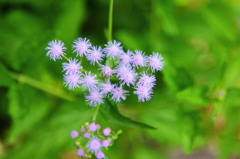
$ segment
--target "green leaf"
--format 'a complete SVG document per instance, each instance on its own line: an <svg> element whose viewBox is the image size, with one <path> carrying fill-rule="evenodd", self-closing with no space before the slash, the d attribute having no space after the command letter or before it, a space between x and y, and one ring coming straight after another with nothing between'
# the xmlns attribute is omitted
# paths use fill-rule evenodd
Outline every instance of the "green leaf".
<svg viewBox="0 0 240 159"><path fill-rule="evenodd" d="M34 42L31 41L33 41L38 42L39 38L36 34L42 34L43 28L43 26L41 22L34 14L30 14L24 11L20 10L14 10L8 14L1 20L2 25L0 27L0 33L2 36L0 40L1 45L0 52L0 56L7 62L9 66L16 70L22 70L27 66L23 66L23 63L28 62L29 62L33 55L33 53L32 53L34 49L38 50L37 46L32 49L28 49L31 48Z"/></svg>
<svg viewBox="0 0 240 159"><path fill-rule="evenodd" d="M125 126L137 127L151 129L156 129L156 128L147 124L135 121L128 117L123 116L119 111L116 105L114 105L110 102L108 100L107 104L102 104L100 108L100 112L102 117L107 121L115 122L121 124Z"/></svg>
<svg viewBox="0 0 240 159"><path fill-rule="evenodd" d="M25 133L33 128L35 124L36 124L40 121L47 115L50 108L51 103L50 99L47 98L35 90L29 87L25 86L11 86L9 91L8 94L8 98L10 102L9 105L8 111L11 117L13 122L10 130L8 134L7 141L8 143L12 143L19 137L24 133Z"/></svg>
<svg viewBox="0 0 240 159"><path fill-rule="evenodd" d="M175 18L173 13L174 11L174 7L173 2L169 1L157 1L160 3L156 4L156 8L155 10L163 29L167 34L172 35L177 35L178 33L178 27L177 27Z"/></svg>
<svg viewBox="0 0 240 159"><path fill-rule="evenodd" d="M224 104L226 104L228 106L240 107L240 99L239 101L240 93L240 89L235 88L231 88L227 90L227 93L225 97Z"/></svg>
<svg viewBox="0 0 240 159"><path fill-rule="evenodd" d="M166 108L151 110L153 111L147 111L145 112L147 113L143 114L142 119L143 122L150 123L156 127L158 129L155 131L150 131L152 130L147 131L150 136L155 140L155 139L160 142L163 143L173 143L178 144L180 143L179 138L179 133L178 129L177 118L176 107L164 107ZM156 105L161 106L156 103Z"/></svg>
<svg viewBox="0 0 240 159"><path fill-rule="evenodd" d="M0 63L0 75L1 79L0 82L0 86L12 86L10 85L14 84L14 82L12 78L11 78L7 69Z"/></svg>
<svg viewBox="0 0 240 159"><path fill-rule="evenodd" d="M29 131L24 133L26 134L18 144L20 145L12 147L12 148L6 156L5 159L19 159L19 158L23 159L28 158L41 159L45 158L50 159L57 159L61 158L62 153L67 150L73 150L73 155L77 156L76 151L74 144L75 140L70 137L70 132L73 130L78 130L80 125L82 125L90 118L92 114L92 110L85 105L79 106L83 102L80 97L80 100L73 102L63 102L58 108L51 112L51 115L46 116L41 122ZM34 118L28 119L30 120Z"/></svg>
<svg viewBox="0 0 240 159"><path fill-rule="evenodd" d="M177 98L180 100L188 102L195 105L204 106L208 103L208 100L206 98L207 87L203 86L197 86L193 87L189 87L185 89L177 94Z"/></svg>
<svg viewBox="0 0 240 159"><path fill-rule="evenodd" d="M234 22L235 21L231 20L231 10L229 10L225 13L222 12L222 9L229 9L225 6L224 6L220 3L215 3L213 6L213 4L208 7L207 7L201 12L206 21L209 25L217 34L222 36L226 39L228 40L235 41L237 38L236 33L234 27Z"/></svg>
<svg viewBox="0 0 240 159"><path fill-rule="evenodd" d="M60 8L62 9L61 14L58 18L58 20L55 26L56 28L57 37L67 43L66 44L66 45L70 44L77 35L80 27L84 19L85 9L85 1L73 0L71 1L62 1Z"/></svg>

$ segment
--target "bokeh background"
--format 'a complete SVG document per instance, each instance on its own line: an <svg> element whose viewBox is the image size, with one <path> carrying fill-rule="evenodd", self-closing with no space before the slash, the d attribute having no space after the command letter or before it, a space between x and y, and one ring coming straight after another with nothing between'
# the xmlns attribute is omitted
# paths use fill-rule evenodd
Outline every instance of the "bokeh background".
<svg viewBox="0 0 240 159"><path fill-rule="evenodd" d="M115 0L113 12L113 38L121 42L124 49L142 50L149 55L154 51L161 53L164 58L165 64L163 71L156 73L157 83L151 100L140 104L135 95L130 94L125 102L120 103L118 107L121 115L102 106L97 121L103 126L109 126L116 131L120 129L124 132L109 150L103 150L109 159L203 159L240 159L240 153L240 0ZM0 7L0 158L9 159L70 159L78 159L74 145L74 139L70 139L70 132L91 119L95 108L88 108L81 90L68 91L63 85L62 62L67 62L63 59L55 62L46 57L46 48L48 42L55 39L62 40L68 49L66 52L68 57L73 57L71 46L74 39L78 37L88 37L94 45L104 46L107 42L108 10L109 0L0 0ZM92 70L96 69L85 62L82 64ZM156 128L152 130L141 122Z"/></svg>

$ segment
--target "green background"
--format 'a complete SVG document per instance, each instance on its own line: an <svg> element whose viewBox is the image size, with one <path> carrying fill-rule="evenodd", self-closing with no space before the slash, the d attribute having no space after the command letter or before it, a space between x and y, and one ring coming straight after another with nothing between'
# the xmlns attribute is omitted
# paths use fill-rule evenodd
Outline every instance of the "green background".
<svg viewBox="0 0 240 159"><path fill-rule="evenodd" d="M164 58L165 65L162 71L156 73L157 81L151 101L139 103L136 96L131 94L125 102L120 103L118 107L121 114L105 105L101 107L97 121L102 127L109 126L114 130L122 130L123 132L113 146L103 151L109 159L202 159L236 159L240 158L240 16L240 1L235 0L115 0L113 11L113 38L121 42L124 50L142 50L149 55L154 51L161 53ZM55 39L62 40L67 48L67 57L73 57L71 46L74 39L78 37L87 37L95 45L104 46L107 42L108 11L109 1L102 0L0 0L0 7L0 158L9 159L25 159L30 158L37 159L48 158L73 159L78 158L74 144L74 139L70 139L70 132L91 119L95 108L88 108L81 90L68 91L63 85L62 63L67 61L63 59L55 62L46 57L46 48L48 42ZM152 129L140 123L144 123L157 129ZM89 65L89 69L97 69ZM83 65L88 66L86 60Z"/></svg>

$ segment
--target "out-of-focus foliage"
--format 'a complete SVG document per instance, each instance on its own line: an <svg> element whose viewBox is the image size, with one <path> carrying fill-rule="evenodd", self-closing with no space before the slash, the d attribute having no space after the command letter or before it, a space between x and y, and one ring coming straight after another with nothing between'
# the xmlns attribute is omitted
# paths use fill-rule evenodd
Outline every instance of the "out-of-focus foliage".
<svg viewBox="0 0 240 159"><path fill-rule="evenodd" d="M125 49L138 49L150 55L152 51L161 53L164 57L165 65L163 70L157 74L157 82L152 99L147 102L139 103L134 95L128 96L127 100L116 107L101 106L97 121L103 125L110 126L114 129L122 129L123 133L112 147L108 151L104 151L109 158L120 159L142 159L149 158L153 159L182 158L178 154L181 149L187 156L200 151L215 158L223 159L240 158L240 35L240 1L232 0L137 0L128 1L114 0L113 27L113 38L121 42ZM78 158L72 140L69 135L72 129L76 129L86 121L90 121L93 114L94 108L88 108L80 90L68 91L62 84L62 63L65 59L54 62L47 57L45 48L48 42L54 39L60 39L66 44L68 57L72 56L71 49L72 41L78 37L88 37L94 45L106 45L106 36L109 1L103 0L94 1L90 0L35 0L0 0L0 6L0 131L0 157L8 159L32 158L36 159L49 158Z"/></svg>

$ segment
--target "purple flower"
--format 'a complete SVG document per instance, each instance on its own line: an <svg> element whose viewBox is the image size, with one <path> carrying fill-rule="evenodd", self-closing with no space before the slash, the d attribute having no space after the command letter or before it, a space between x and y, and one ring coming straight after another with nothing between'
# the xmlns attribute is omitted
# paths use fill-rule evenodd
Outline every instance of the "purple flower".
<svg viewBox="0 0 240 159"><path fill-rule="evenodd" d="M95 153L96 158L99 159L105 158L105 156L103 152L101 151L99 151Z"/></svg>
<svg viewBox="0 0 240 159"><path fill-rule="evenodd" d="M134 94L138 95L138 101L143 102L146 100L146 101L150 100L151 96L152 92L153 94L152 89L149 88L144 86L137 86L139 87L135 87L136 91L134 91Z"/></svg>
<svg viewBox="0 0 240 159"><path fill-rule="evenodd" d="M77 138L78 136L78 132L74 130L73 130L70 135L72 138Z"/></svg>
<svg viewBox="0 0 240 159"><path fill-rule="evenodd" d="M119 54L123 52L122 47L120 45L121 43L116 41L115 39L112 43L112 41L108 42L108 44L104 46L106 46L106 48L104 48L104 52L108 53L107 54L107 56L110 56L112 60L115 56L119 57L117 56L121 55Z"/></svg>
<svg viewBox="0 0 240 159"><path fill-rule="evenodd" d="M85 138L90 138L90 136L91 136L89 132L85 132L84 135Z"/></svg>
<svg viewBox="0 0 240 159"><path fill-rule="evenodd" d="M81 77L81 79L80 83L82 83L82 86L81 86L84 90L88 89L89 90L96 88L96 84L98 83L98 80L94 79L97 77L96 74L91 74L90 70L88 73L87 71L84 75L83 73L83 77Z"/></svg>
<svg viewBox="0 0 240 159"><path fill-rule="evenodd" d="M86 128L85 127L81 127L80 131L83 132L87 131L86 130Z"/></svg>
<svg viewBox="0 0 240 159"><path fill-rule="evenodd" d="M99 65L101 66L100 71L101 69L101 73L104 77L108 77L112 76L113 71L111 67L106 65Z"/></svg>
<svg viewBox="0 0 240 159"><path fill-rule="evenodd" d="M108 79L106 83L100 83L99 86L100 89L102 94L105 95L107 95L107 93L111 92L114 87L113 83L112 85L111 83L109 79Z"/></svg>
<svg viewBox="0 0 240 159"><path fill-rule="evenodd" d="M128 49L127 53L125 53L123 52L119 57L120 60L119 63L125 65L129 65L131 62L132 61L132 57L130 57L134 54L129 50Z"/></svg>
<svg viewBox="0 0 240 159"><path fill-rule="evenodd" d="M153 52L153 55L150 55L148 58L148 60L149 64L148 64L150 68L151 68L153 72L156 70L162 70L164 63L164 62L160 61L164 59L163 58L160 54L156 53Z"/></svg>
<svg viewBox="0 0 240 159"><path fill-rule="evenodd" d="M106 139L108 140L103 140L102 143L102 147L108 147L111 141L110 139Z"/></svg>
<svg viewBox="0 0 240 159"><path fill-rule="evenodd" d="M94 107L98 105L99 104L103 103L103 98L102 100L103 96L98 89L97 87L96 89L94 89L90 90L90 94L85 95L86 100L89 101L89 106L94 106Z"/></svg>
<svg viewBox="0 0 240 159"><path fill-rule="evenodd" d="M139 50L135 50L135 53L132 57L132 65L138 67L138 66L142 67L145 66L146 60L146 59L143 53L141 53L143 52Z"/></svg>
<svg viewBox="0 0 240 159"><path fill-rule="evenodd" d="M84 150L82 149L78 149L77 154L78 156L82 156L83 158L84 154Z"/></svg>
<svg viewBox="0 0 240 159"><path fill-rule="evenodd" d="M132 69L130 65L118 65L118 67L115 71L114 69L114 73L118 74L115 76L120 77L123 75L127 72L133 71L132 70Z"/></svg>
<svg viewBox="0 0 240 159"><path fill-rule="evenodd" d="M96 124L96 128L99 129L100 129L100 125L98 124Z"/></svg>
<svg viewBox="0 0 240 159"><path fill-rule="evenodd" d="M95 132L97 129L96 124L95 123L91 123L91 125L90 123L88 127L91 132Z"/></svg>
<svg viewBox="0 0 240 159"><path fill-rule="evenodd" d="M141 78L140 76L138 83L137 81L137 86L143 86L151 88L155 85L154 81L155 83L156 79L154 75L149 75L146 73L142 73Z"/></svg>
<svg viewBox="0 0 240 159"><path fill-rule="evenodd" d="M77 74L72 74L64 75L64 80L65 82L63 83L67 86L68 84L68 89L74 89L75 87L79 87L79 85L77 85L81 82L80 79L80 74L76 73Z"/></svg>
<svg viewBox="0 0 240 159"><path fill-rule="evenodd" d="M121 87L117 87L112 90L112 93L113 95L111 99L117 101L115 102L120 102L121 99L125 100L126 98L124 95L124 93L127 93L128 91L122 89L122 85L119 86Z"/></svg>
<svg viewBox="0 0 240 159"><path fill-rule="evenodd" d="M110 128L106 128L103 130L103 134L106 136L109 136L111 132L111 129Z"/></svg>
<svg viewBox="0 0 240 159"><path fill-rule="evenodd" d="M62 56L63 56L66 54L62 51L65 51L66 47L64 47L64 43L60 40L52 40L54 41L50 41L48 44L49 46L44 49L48 50L47 54L45 55L47 56L51 57L49 58L55 61L57 60L55 59L62 59L61 55Z"/></svg>
<svg viewBox="0 0 240 159"><path fill-rule="evenodd" d="M120 78L121 81L122 79L122 84L126 84L128 87L131 83L133 85L135 83L137 75L138 74L133 71L130 70L126 72L121 74L119 78Z"/></svg>
<svg viewBox="0 0 240 159"><path fill-rule="evenodd" d="M89 51L89 47L90 49L91 45L90 41L86 38L78 38L74 41L74 45L72 45L72 46L74 50L72 51L77 53L77 56L81 56L82 58L82 56L87 54Z"/></svg>
<svg viewBox="0 0 240 159"><path fill-rule="evenodd" d="M101 145L100 139L96 138L93 138L89 140L87 145L88 149L88 151L93 151L95 154L100 151Z"/></svg>
<svg viewBox="0 0 240 159"><path fill-rule="evenodd" d="M88 54L86 56L88 60L89 60L92 65L95 65L95 63L99 63L97 62L104 60L102 58L104 57L104 53L103 55L101 47L97 47L93 46L92 49L93 50L90 50Z"/></svg>
<svg viewBox="0 0 240 159"><path fill-rule="evenodd" d="M74 58L73 60L71 59L69 59L69 63L63 63L63 71L66 71L66 74L73 74L80 73L80 71L79 70L83 68L80 64L80 62L78 62L78 60Z"/></svg>

